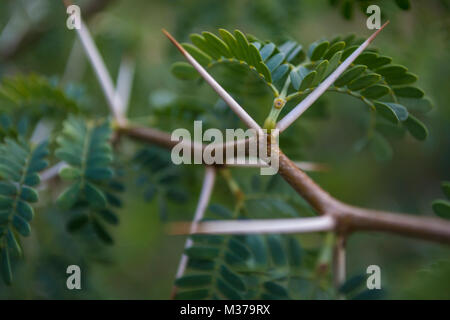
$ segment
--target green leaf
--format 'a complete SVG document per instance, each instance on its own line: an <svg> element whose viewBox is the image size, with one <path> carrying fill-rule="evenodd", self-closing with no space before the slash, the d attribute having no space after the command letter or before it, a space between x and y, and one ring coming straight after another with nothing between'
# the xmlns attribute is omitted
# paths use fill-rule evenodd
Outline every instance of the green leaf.
<svg viewBox="0 0 450 320"><path fill-rule="evenodd" d="M299 69L299 73L302 78L302 81L299 88L299 91L302 91L311 87L313 82L316 77L317 73L317 71L310 71L307 69L302 67Z"/></svg>
<svg viewBox="0 0 450 320"><path fill-rule="evenodd" d="M222 277L230 286L239 291L245 291L246 287L244 282L240 277L240 276L233 272L227 267L223 264L220 268L220 273Z"/></svg>
<svg viewBox="0 0 450 320"><path fill-rule="evenodd" d="M249 258L251 254L249 250L239 241L235 239L231 238L229 241L228 246L232 253L239 257L240 259L245 260Z"/></svg>
<svg viewBox="0 0 450 320"><path fill-rule="evenodd" d="M378 56L376 60L366 63L367 67L370 69L374 70L378 68L388 64L391 63L392 59L392 58L385 56Z"/></svg>
<svg viewBox="0 0 450 320"><path fill-rule="evenodd" d="M8 247L16 256L21 257L22 255L22 249L18 242L17 238L11 230L12 229L8 229L7 234L6 240L7 240Z"/></svg>
<svg viewBox="0 0 450 320"><path fill-rule="evenodd" d="M17 194L17 189L15 185L5 182L0 181L0 195L9 196L13 196Z"/></svg>
<svg viewBox="0 0 450 320"><path fill-rule="evenodd" d="M322 58L327 50L329 46L329 42L327 41L322 41L320 42L315 42L311 44L308 50L308 57L309 55L311 61L316 61Z"/></svg>
<svg viewBox="0 0 450 320"><path fill-rule="evenodd" d="M441 187L443 192L446 196L446 197L450 199L450 181L444 181L446 182L442 182Z"/></svg>
<svg viewBox="0 0 450 320"><path fill-rule="evenodd" d="M347 84L358 77L359 76L367 69L367 67L363 65L358 65L351 68L350 68L346 71L335 81L334 85L338 87L341 87Z"/></svg>
<svg viewBox="0 0 450 320"><path fill-rule="evenodd" d="M69 187L61 194L60 195L57 200L58 205L59 205L64 208L71 208L77 201L80 195L80 190L81 184L82 183L78 182Z"/></svg>
<svg viewBox="0 0 450 320"><path fill-rule="evenodd" d="M89 217L85 214L81 214L76 216L69 221L67 225L67 230L70 232L75 232L79 230L88 224L89 220Z"/></svg>
<svg viewBox="0 0 450 320"><path fill-rule="evenodd" d="M105 221L112 225L118 225L119 223L119 217L112 211L107 209L103 209L98 211L98 215L102 217Z"/></svg>
<svg viewBox="0 0 450 320"><path fill-rule="evenodd" d="M258 71L262 74L267 82L271 83L272 81L272 77L270 71L267 67L266 65L261 62L256 66Z"/></svg>
<svg viewBox="0 0 450 320"><path fill-rule="evenodd" d="M435 200L432 204L432 208L435 213L442 218L446 219L450 219L450 201L446 200Z"/></svg>
<svg viewBox="0 0 450 320"><path fill-rule="evenodd" d="M432 105L430 100L425 98L419 99L414 98L410 98L398 97L398 102L408 108L408 110L414 111L420 113L425 113L429 112L432 108Z"/></svg>
<svg viewBox="0 0 450 320"><path fill-rule="evenodd" d="M380 102L376 101L375 104L377 112L383 117L393 123L398 123L398 121L403 121L407 120L408 116L408 112L405 107L399 104L387 102Z"/></svg>
<svg viewBox="0 0 450 320"><path fill-rule="evenodd" d="M111 236L108 232L102 225L100 222L95 219L93 221L93 226L94 230L97 235L104 243L108 245L112 245L114 242L113 238Z"/></svg>
<svg viewBox="0 0 450 320"><path fill-rule="evenodd" d="M210 260L193 259L189 259L188 264L188 268L193 269L191 270L210 271L214 270L215 266L215 262Z"/></svg>
<svg viewBox="0 0 450 320"><path fill-rule="evenodd" d="M30 225L29 225L27 221L26 221L21 217L17 215L16 214L13 218L12 223L15 228L22 236L26 237L30 235L31 231Z"/></svg>
<svg viewBox="0 0 450 320"><path fill-rule="evenodd" d="M397 96L409 98L414 98L418 99L423 97L424 96L424 92L420 89L419 89L415 87L408 86L404 87L394 88L394 91Z"/></svg>
<svg viewBox="0 0 450 320"><path fill-rule="evenodd" d="M272 54L274 51L276 47L275 44L271 43L267 43L269 44L264 45L260 51L261 56L263 60L264 61L268 59Z"/></svg>
<svg viewBox="0 0 450 320"><path fill-rule="evenodd" d="M299 70L293 69L290 73L290 79L291 83L295 90L299 90L302 79L298 71Z"/></svg>
<svg viewBox="0 0 450 320"><path fill-rule="evenodd" d="M212 45L206 41L204 37L198 34L192 34L191 33L190 38L193 44L201 50L210 56L214 59L217 60L221 57L221 53Z"/></svg>
<svg viewBox="0 0 450 320"><path fill-rule="evenodd" d="M328 60L324 60L318 64L315 71L317 72L316 76L312 84L312 86L317 86L324 78L329 64Z"/></svg>
<svg viewBox="0 0 450 320"><path fill-rule="evenodd" d="M0 99L2 99L2 107L7 107L13 109L26 107L28 112L39 117L45 112L47 116L58 115L56 114L65 115L68 113L77 113L79 109L77 102L66 94L60 86L53 84L51 80L42 76L34 74L28 75L17 75L13 77L4 77L0 86Z"/></svg>
<svg viewBox="0 0 450 320"><path fill-rule="evenodd" d="M253 260L256 266L264 267L267 266L268 262L267 250L265 246L264 238L262 236L256 235L250 235L246 237L246 243L250 250L252 255Z"/></svg>
<svg viewBox="0 0 450 320"><path fill-rule="evenodd" d="M400 65L391 64L384 66L377 69L376 72L381 75L385 77L396 77L404 75L408 70L407 69L407 68L401 65Z"/></svg>
<svg viewBox="0 0 450 320"><path fill-rule="evenodd" d="M235 38L230 32L224 29L219 29L219 33L223 40L227 45L230 51L237 59L242 60L243 60L243 56L242 54Z"/></svg>
<svg viewBox="0 0 450 320"><path fill-rule="evenodd" d="M211 275L205 275L207 274L203 275L187 275L182 277L175 280L175 285L178 287L183 288L202 287L210 285L212 281L212 279Z"/></svg>
<svg viewBox="0 0 450 320"><path fill-rule="evenodd" d="M366 98L372 99L376 99L380 98L384 96L390 92L390 88L388 86L377 84L375 84L361 91L361 95Z"/></svg>
<svg viewBox="0 0 450 320"><path fill-rule="evenodd" d="M41 181L39 175L36 173L30 173L32 174L27 174L24 180L24 184L30 186L37 186L40 182Z"/></svg>
<svg viewBox="0 0 450 320"><path fill-rule="evenodd" d="M259 66L262 59L258 50L253 44L250 44L249 47L249 52L251 65L255 67L256 69Z"/></svg>
<svg viewBox="0 0 450 320"><path fill-rule="evenodd" d="M244 34L240 31L239 30L235 30L234 33L237 43L237 48L238 46L240 55L244 61L250 61L248 49L249 45L248 41Z"/></svg>
<svg viewBox="0 0 450 320"><path fill-rule="evenodd" d="M426 139L428 135L428 131L425 125L419 120L410 114L409 115L407 119L404 123L406 127L412 136L419 140L424 140Z"/></svg>
<svg viewBox="0 0 450 320"><path fill-rule="evenodd" d="M232 56L226 44L214 34L209 32L203 32L202 34L208 44L209 45L213 47L220 55L226 58L231 58Z"/></svg>
<svg viewBox="0 0 450 320"><path fill-rule="evenodd" d="M375 62L379 56L377 53L368 51L366 51L362 53L355 59L354 64L367 65Z"/></svg>
<svg viewBox="0 0 450 320"><path fill-rule="evenodd" d="M286 258L283 247L281 241L280 236L276 235L268 235L267 238L268 244L272 258L273 263L278 266L282 266L286 265Z"/></svg>
<svg viewBox="0 0 450 320"><path fill-rule="evenodd" d="M38 198L38 194L34 189L27 187L23 186L21 189L20 196L21 199L28 202L34 203L38 201L39 197Z"/></svg>
<svg viewBox="0 0 450 320"><path fill-rule="evenodd" d="M340 60L342 55L342 52L340 51L338 52L336 52L329 61L329 65L328 65L325 73L324 78L329 76L339 65Z"/></svg>
<svg viewBox="0 0 450 320"><path fill-rule="evenodd" d="M276 68L272 74L272 81L275 82L281 79L289 70L289 66L287 64L283 64Z"/></svg>
<svg viewBox="0 0 450 320"><path fill-rule="evenodd" d="M211 62L212 58L208 55L193 45L192 45L188 43L183 43L182 46L198 63L205 67L206 66Z"/></svg>
<svg viewBox="0 0 450 320"><path fill-rule="evenodd" d="M86 182L84 188L84 195L87 201L95 208L102 208L106 207L107 203L107 201L104 193L99 189L92 184Z"/></svg>
<svg viewBox="0 0 450 320"><path fill-rule="evenodd" d="M265 290L267 290L270 294L280 298L284 298L285 300L288 296L288 293L286 289L278 284L274 282L265 282L264 285Z"/></svg>
<svg viewBox="0 0 450 320"><path fill-rule="evenodd" d="M10 261L9 251L5 248L1 248L3 249L0 249L1 265L1 272L3 279L7 285L11 285L12 281L12 271Z"/></svg>
<svg viewBox="0 0 450 320"><path fill-rule="evenodd" d="M323 58L329 60L338 52L344 49L345 45L345 43L344 41L340 41L330 45L330 46L327 51L324 55Z"/></svg>
<svg viewBox="0 0 450 320"><path fill-rule="evenodd" d="M99 181L110 180L113 176L114 174L111 168L92 167L86 169L85 174L86 178L91 179L95 181Z"/></svg>
<svg viewBox="0 0 450 320"><path fill-rule="evenodd" d="M300 245L296 239L292 237L288 237L287 244L288 248L287 253L288 251L288 255L289 265L294 268L298 268L301 266L302 258L302 249Z"/></svg>
<svg viewBox="0 0 450 320"><path fill-rule="evenodd" d="M365 88L370 86L377 82L381 79L380 75L373 73L370 74L361 76L357 78L351 82L347 85L350 90L357 91Z"/></svg>
<svg viewBox="0 0 450 320"><path fill-rule="evenodd" d="M0 225L3 225L8 223L10 219L10 210L0 210ZM1 228L0 230L1 232Z"/></svg>
<svg viewBox="0 0 450 320"><path fill-rule="evenodd" d="M279 54L276 54L267 61L266 64L269 70L273 73L275 69L279 66L280 66L284 59L284 55L281 53L277 53Z"/></svg>
<svg viewBox="0 0 450 320"><path fill-rule="evenodd" d="M242 296L235 290L230 286L223 281L219 279L217 281L217 287L219 291L225 298L233 300L241 300L242 298Z"/></svg>
<svg viewBox="0 0 450 320"><path fill-rule="evenodd" d="M390 85L404 85L413 83L417 81L418 79L418 77L414 74L407 72L402 74L390 76L386 76L385 79Z"/></svg>
<svg viewBox="0 0 450 320"><path fill-rule="evenodd" d="M349 57L359 46L357 45L352 45L354 46L350 46L345 49L342 54L341 60L343 61Z"/></svg>
<svg viewBox="0 0 450 320"><path fill-rule="evenodd" d="M198 72L189 63L183 62L176 62L172 65L171 70L172 74L179 79L186 80L190 80L197 79L199 76Z"/></svg>
<svg viewBox="0 0 450 320"><path fill-rule="evenodd" d="M203 259L210 260L216 258L219 254L219 249L214 247L198 246L194 246L187 248L185 251L186 255L190 258L199 259Z"/></svg>
<svg viewBox="0 0 450 320"><path fill-rule="evenodd" d="M79 178L81 175L82 174L80 169L74 167L68 166L69 167L64 167L60 170L59 175L63 180L73 180Z"/></svg>
<svg viewBox="0 0 450 320"><path fill-rule="evenodd" d="M0 197L0 210L6 209L10 209L12 207L13 203L13 199L1 196Z"/></svg>
<svg viewBox="0 0 450 320"><path fill-rule="evenodd" d="M33 219L34 215L34 211L32 207L27 203L24 201L19 201L21 200L17 201L16 210L19 215L24 219L29 222Z"/></svg>

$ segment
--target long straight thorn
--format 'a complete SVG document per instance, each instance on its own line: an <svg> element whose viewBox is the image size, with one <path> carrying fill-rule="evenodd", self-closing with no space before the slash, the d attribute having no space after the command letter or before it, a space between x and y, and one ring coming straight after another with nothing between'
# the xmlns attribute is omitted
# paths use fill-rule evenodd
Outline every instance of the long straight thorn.
<svg viewBox="0 0 450 320"><path fill-rule="evenodd" d="M388 20L382 27L375 32L365 41L332 73L315 89L303 100L282 119L277 123L277 127L281 132L285 130L323 94L351 64L369 45L375 38L379 33L389 22Z"/></svg>
<svg viewBox="0 0 450 320"><path fill-rule="evenodd" d="M225 91L209 73L187 52L164 28L162 31L168 38L185 57L190 64L194 67L205 80L218 94L229 106L246 125L250 128L256 129L258 132L262 129L253 118L239 105L229 93Z"/></svg>

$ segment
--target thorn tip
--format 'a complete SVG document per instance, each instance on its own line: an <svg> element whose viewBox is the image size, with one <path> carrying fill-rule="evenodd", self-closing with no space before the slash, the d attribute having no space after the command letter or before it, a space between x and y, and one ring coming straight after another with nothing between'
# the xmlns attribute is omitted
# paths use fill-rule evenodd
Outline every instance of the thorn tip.
<svg viewBox="0 0 450 320"><path fill-rule="evenodd" d="M388 19L381 27L370 36L368 40L370 44L374 39L390 22Z"/></svg>
<svg viewBox="0 0 450 320"><path fill-rule="evenodd" d="M184 49L178 42L166 29L162 28L162 31L165 35L177 48L184 56L186 53L186 51Z"/></svg>

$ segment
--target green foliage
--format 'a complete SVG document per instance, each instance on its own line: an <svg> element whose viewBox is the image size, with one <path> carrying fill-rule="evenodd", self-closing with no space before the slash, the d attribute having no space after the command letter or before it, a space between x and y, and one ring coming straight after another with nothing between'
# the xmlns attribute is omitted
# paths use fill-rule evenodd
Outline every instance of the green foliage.
<svg viewBox="0 0 450 320"><path fill-rule="evenodd" d="M35 188L40 182L38 172L46 168L48 164L44 159L48 154L47 142L43 142L36 146L32 146L22 139L16 141L6 137L4 141L0 146L0 252L1 256L0 260L1 272L4 281L9 285L12 281L11 256L21 256L22 251L18 238L19 235L26 237L30 235L31 229L29 224L34 215L34 208L29 204L38 202L39 197Z"/></svg>
<svg viewBox="0 0 450 320"><path fill-rule="evenodd" d="M448 181L444 181L446 182L442 182L442 189L444 194L447 198L447 200L442 199L434 200L432 204L432 208L436 215L440 216L441 218L448 219L450 220L450 182Z"/></svg>
<svg viewBox="0 0 450 320"><path fill-rule="evenodd" d="M0 139L7 137L16 139L20 136L24 137L28 135L31 127L30 125L30 121L29 117L25 116L14 117L7 114L0 114Z"/></svg>
<svg viewBox="0 0 450 320"><path fill-rule="evenodd" d="M232 64L239 64L259 76L263 84L270 88L275 98L280 95L292 104L300 102L311 92L347 58L364 40L358 39L353 35L342 37L338 36L331 40L320 40L311 44L306 52L301 45L294 41L288 41L279 46L269 41L261 41L254 37L246 36L237 30L233 33L220 28L220 38L211 33L195 34L191 35L192 44L183 44L185 49L207 69L219 64L223 64L233 71ZM424 92L413 84L419 79L404 66L392 63L392 58L379 53L377 49L366 49L354 62L335 82L328 91L346 94L358 99L368 106L372 117L376 117L369 124L367 137L360 143L360 147L369 146L379 160L388 160L392 155L392 150L382 131L378 131L377 123L381 123L383 126L408 131L417 140L425 140L428 134L427 128L415 115L427 113L432 107L430 100L424 96ZM184 62L177 62L173 67L172 71L179 79L198 78L198 74L193 67ZM235 71L235 77L240 76Z"/></svg>
<svg viewBox="0 0 450 320"><path fill-rule="evenodd" d="M305 270L302 261L303 252L297 240L293 237L275 235L263 236L256 235L236 236L201 235L191 236L195 244L186 250L185 254L189 257L188 272L182 277L176 280L175 285L179 288L178 299L206 299L210 298L219 299L288 299L296 297L296 293L293 289L298 281L305 280ZM224 207L214 204L209 207L212 215L221 219L233 219L233 213Z"/></svg>
<svg viewBox="0 0 450 320"><path fill-rule="evenodd" d="M233 65L234 64L243 65L256 74L273 90L278 91L271 85L285 76L289 69L289 62L302 60L304 54L302 50L302 46L293 41L285 42L282 46L278 47L274 44L270 42L262 42L253 37L245 36L241 31L237 30L232 33L224 29L219 29L220 38L210 32L205 32L201 35L192 33L191 38L192 44L184 43L183 46L202 66L209 68L219 64ZM199 77L193 67L185 63L178 63L174 65L172 70L175 76L182 79Z"/></svg>
<svg viewBox="0 0 450 320"><path fill-rule="evenodd" d="M191 237L194 242L193 246L186 249L185 253L189 258L187 271L184 276L176 280L175 284L179 289L177 299L299 299L312 298L323 295L327 297L331 294L321 282L310 262L316 263L317 251L303 250L298 240L292 236L283 236L274 234L265 236L259 235L195 235ZM309 214L307 206L303 203L296 202L297 197L291 197L288 185L277 176L272 177L266 181L261 181L261 176L254 176L250 186L245 186L243 190L246 194L245 201L242 208L231 211L227 207L217 204L210 204L206 220L222 219L220 220L240 219L286 217L298 216L298 208L304 213Z"/></svg>
<svg viewBox="0 0 450 320"><path fill-rule="evenodd" d="M155 147L147 147L138 151L134 157L135 169L138 174L136 184L144 189L144 199L149 202L157 198L160 218L165 221L168 216L168 202L178 205L184 205L188 200L189 194L180 187L181 172L173 163L170 158L170 154L165 150Z"/></svg>
<svg viewBox="0 0 450 320"><path fill-rule="evenodd" d="M29 75L19 75L9 78L3 78L3 79L0 85L0 110L11 110L11 108L24 107L31 107L35 113L42 115L43 108L52 106L53 110L58 109L63 112L70 112L74 113L78 112L78 107L76 101L68 96L64 90L46 78L35 74Z"/></svg>
<svg viewBox="0 0 450 320"><path fill-rule="evenodd" d="M108 244L114 243L112 237L104 226L103 222L113 225L118 224L119 220L117 215L112 211L112 207L122 207L121 201L114 193L123 189L117 178L112 166L113 157L110 142L112 132L109 121L92 121L86 122L82 119L70 116L64 124L63 131L57 139L59 147L54 154L69 165L61 169L59 175L64 180L70 181L71 185L64 190L56 201L61 207L73 211L73 216L68 223L68 231L75 232L89 224L101 240Z"/></svg>

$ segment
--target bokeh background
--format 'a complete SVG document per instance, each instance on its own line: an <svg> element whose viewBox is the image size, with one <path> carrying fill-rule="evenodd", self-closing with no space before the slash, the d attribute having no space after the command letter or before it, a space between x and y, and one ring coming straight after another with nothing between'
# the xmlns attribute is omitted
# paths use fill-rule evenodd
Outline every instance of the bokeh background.
<svg viewBox="0 0 450 320"><path fill-rule="evenodd" d="M356 153L354 146L364 133L367 108L350 97L328 94L322 103L327 103L327 117L310 117L300 120L304 133L286 142L289 155L298 160L320 162L329 165L330 171L311 174L319 184L339 199L356 205L420 215L432 215L431 202L437 198L443 198L439 183L450 178L450 4L447 0L412 1L410 10L402 11L391 1L379 1L384 19L392 22L376 40L376 47L419 76L419 84L434 103L434 108L423 120L429 128L429 138L421 143L407 135L390 138L394 155L387 161L378 161L368 149ZM277 43L292 37L306 47L317 39L351 33L365 38L372 33L366 27L365 16L356 6L351 19L345 19L340 6L332 6L328 0L226 0L130 0L88 0L75 2L89 13L88 25L114 79L117 75L122 58L128 57L136 62L136 70L129 110L129 117L137 122L169 131L180 126L190 127L193 119L213 117L211 125L224 125L212 111L218 102L214 92L205 85L177 80L170 72L171 63L183 59L161 32L161 28L167 29L181 42L188 41L189 33L205 31L216 32L218 28L237 29ZM187 201L181 205L169 202L165 212L157 199L145 199L144 185L137 183L140 169L130 159L139 146L134 142L126 140L121 143L122 164L126 167L126 191L123 197L125 205L120 212L121 224L112 230L116 245L108 247L86 243L67 233L64 224L68 217L51 203L61 187L42 191L44 195L33 224L32 236L24 240L25 258L15 262L15 284L10 288L0 283L0 298L33 299L169 299L178 262L183 249L184 237L167 235L167 224L172 221L188 220L192 218L203 174L202 167L180 168L184 175L178 183L188 196ZM74 48L75 32L67 29L65 7L57 0L5 0L0 2L0 78L20 73L36 73L63 81L82 96L83 106L99 116L107 115L107 107L100 87L82 51ZM387 298L407 298L450 299L450 251L447 246L385 234L355 234L348 241L348 275L364 273L367 266L374 264L381 266L383 287L387 292ZM258 120L262 121L270 109L272 99L263 93L256 98L250 94L251 88L243 86L235 91L238 98ZM81 265L83 290L71 292L65 288L66 268L70 264ZM223 181L219 180L212 201L225 203L233 201ZM237 169L232 173L244 185L257 171ZM303 246L317 246L317 235L301 237ZM71 51L75 56L73 69L66 68ZM221 69L214 74L226 82Z"/></svg>

